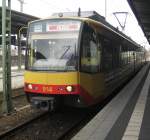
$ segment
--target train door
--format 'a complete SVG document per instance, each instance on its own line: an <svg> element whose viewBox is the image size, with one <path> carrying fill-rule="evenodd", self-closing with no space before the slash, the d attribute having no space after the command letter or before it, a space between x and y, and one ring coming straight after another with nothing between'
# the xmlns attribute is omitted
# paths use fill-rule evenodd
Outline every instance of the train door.
<svg viewBox="0 0 150 140"><path fill-rule="evenodd" d="M83 30L81 46L81 50L80 65L80 72L81 70L79 77L79 82L81 86L87 94L91 99L95 99L99 97L104 86L101 73L100 72L101 53L101 46L99 42L97 37L97 33L89 26L86 24L85 23Z"/></svg>

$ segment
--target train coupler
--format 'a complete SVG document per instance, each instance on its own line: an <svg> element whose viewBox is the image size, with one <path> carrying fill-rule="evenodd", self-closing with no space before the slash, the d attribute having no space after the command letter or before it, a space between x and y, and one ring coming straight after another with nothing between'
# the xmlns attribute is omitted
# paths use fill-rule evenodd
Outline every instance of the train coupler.
<svg viewBox="0 0 150 140"><path fill-rule="evenodd" d="M32 106L38 109L40 109L46 111L53 111L55 108L54 104L55 100L55 98L53 97L32 97L31 102Z"/></svg>

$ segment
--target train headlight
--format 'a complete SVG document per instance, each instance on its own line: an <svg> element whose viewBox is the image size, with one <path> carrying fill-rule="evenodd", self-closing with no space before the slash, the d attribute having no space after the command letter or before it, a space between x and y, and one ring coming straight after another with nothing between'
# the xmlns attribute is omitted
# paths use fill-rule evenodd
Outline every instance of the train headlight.
<svg viewBox="0 0 150 140"><path fill-rule="evenodd" d="M68 92L72 92L73 91L73 87L71 86L67 86L66 89Z"/></svg>
<svg viewBox="0 0 150 140"><path fill-rule="evenodd" d="M28 87L28 89L32 90L32 88L33 88L31 84L29 84Z"/></svg>

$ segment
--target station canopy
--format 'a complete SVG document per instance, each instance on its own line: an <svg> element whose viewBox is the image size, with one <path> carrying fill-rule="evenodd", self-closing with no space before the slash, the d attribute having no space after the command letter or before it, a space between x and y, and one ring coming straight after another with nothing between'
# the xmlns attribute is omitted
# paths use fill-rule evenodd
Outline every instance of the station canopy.
<svg viewBox="0 0 150 140"><path fill-rule="evenodd" d="M13 34L17 34L20 27L21 28L23 26L27 26L28 25L28 21L29 22L40 18L33 16L19 12L12 10L11 13L11 33ZM0 25L2 25L2 7L0 7ZM0 26L0 35L2 31L2 26Z"/></svg>
<svg viewBox="0 0 150 140"><path fill-rule="evenodd" d="M150 45L150 1L148 0L128 0L128 2L137 19L139 24L141 27Z"/></svg>

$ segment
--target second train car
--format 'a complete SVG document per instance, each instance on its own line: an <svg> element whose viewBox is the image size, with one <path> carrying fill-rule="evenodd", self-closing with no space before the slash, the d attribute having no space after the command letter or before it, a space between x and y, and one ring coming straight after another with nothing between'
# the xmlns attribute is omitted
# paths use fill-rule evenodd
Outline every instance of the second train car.
<svg viewBox="0 0 150 140"><path fill-rule="evenodd" d="M47 108L53 109L61 103L71 106L80 107L89 107L101 101L110 94L144 64L144 54L143 50L140 46L123 34L103 22L89 18L77 17L58 17L54 18L44 19L31 22L28 29L28 38L27 53L25 77L25 84L24 89L29 101L39 107L49 109Z"/></svg>

